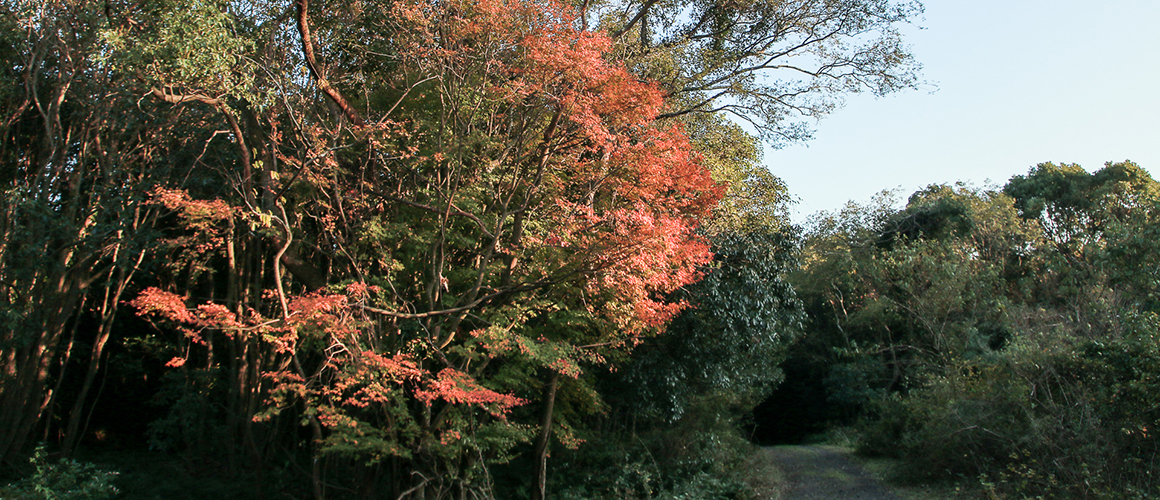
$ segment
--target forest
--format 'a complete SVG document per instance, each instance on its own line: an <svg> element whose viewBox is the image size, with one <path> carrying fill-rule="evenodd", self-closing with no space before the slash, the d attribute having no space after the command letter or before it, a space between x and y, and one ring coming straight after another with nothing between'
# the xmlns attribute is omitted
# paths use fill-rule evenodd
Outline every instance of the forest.
<svg viewBox="0 0 1160 500"><path fill-rule="evenodd" d="M762 149L809 140L813 122L837 110L850 94L884 95L917 87L922 71L899 31L923 12L919 2L884 0L188 0L0 0L0 381L0 499L760 499L756 446L828 439L898 464L898 481L956 485L964 498L1146 499L1160 496L1156 428L1160 421L1160 185L1132 161L1110 162L1093 172L1073 164L1042 163L1000 185L933 184L908 196L894 190L795 226L789 219L792 193L763 163Z"/></svg>

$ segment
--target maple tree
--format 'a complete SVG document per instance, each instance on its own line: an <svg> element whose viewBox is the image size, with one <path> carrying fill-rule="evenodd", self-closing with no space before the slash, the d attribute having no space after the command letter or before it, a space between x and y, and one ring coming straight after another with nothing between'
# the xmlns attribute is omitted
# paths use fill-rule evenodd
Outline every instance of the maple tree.
<svg viewBox="0 0 1160 500"><path fill-rule="evenodd" d="M473 487L479 456L496 461L537 432L541 458L553 417L546 402L538 426L508 419L509 410L537 396L526 380L506 381L505 369L533 370L553 387L558 376L576 377L584 364L601 364L609 353L630 347L686 306L664 299L674 289L693 282L712 254L694 231L722 194L678 126L659 127L652 124L663 104L660 90L604 58L611 45L606 35L578 30L566 6L534 2L395 2L388 16L373 19L378 52L394 54L376 77L365 111L357 109L326 77L329 69L316 51L308 2L297 4L297 27L314 83L338 111L302 118L299 140L287 139L268 155L280 166L265 164L259 194L227 210L222 200L196 200L183 192L157 191L157 202L177 212L200 239L233 223L247 223L275 244L274 276L264 297L241 310L208 302L189 310L184 297L158 289L145 290L133 303L142 313L163 318L184 331L190 346L207 346L206 330L260 339L271 352L262 361L271 401L261 420L295 407L312 429L319 450L408 459L415 478L410 491L445 488L432 478L453 478L456 487ZM293 242L310 249L301 258L329 265L324 288L287 266L302 288L284 279L279 265ZM226 252L226 236L210 236L197 250ZM182 102L180 85L170 84L162 100ZM167 364L178 369L188 362L181 355Z"/></svg>

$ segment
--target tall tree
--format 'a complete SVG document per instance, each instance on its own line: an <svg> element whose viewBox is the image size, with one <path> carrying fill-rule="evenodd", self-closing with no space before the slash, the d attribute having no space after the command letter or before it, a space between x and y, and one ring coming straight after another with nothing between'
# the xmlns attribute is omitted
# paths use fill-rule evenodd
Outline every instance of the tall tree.
<svg viewBox="0 0 1160 500"><path fill-rule="evenodd" d="M805 120L822 118L839 106L845 93L869 91L879 95L915 86L919 67L903 43L898 27L923 12L920 2L893 2L888 0L794 1L763 0L732 2L709 0L686 3L664 0L647 0L603 3L581 2L584 18L596 20L618 40L620 53L639 73L659 81L673 96L663 117L725 112L752 125L764 138L777 145L807 139L812 134Z"/></svg>
<svg viewBox="0 0 1160 500"><path fill-rule="evenodd" d="M65 430L65 451L77 440L80 415L90 407L89 390L102 365L118 305L149 247L150 208L143 203L150 184L168 178L174 164L185 160L189 145L175 124L134 105L141 97L119 85L118 76L99 56L104 48L98 32L107 24L106 11L89 1L3 2L0 27L7 60L0 147L3 207L0 220L0 354L0 459L8 463L24 452L36 432L48 433L45 416L71 405ZM60 391L71 361L80 358L86 371L72 405Z"/></svg>
<svg viewBox="0 0 1160 500"><path fill-rule="evenodd" d="M191 313L180 290L149 289L134 302L143 313L169 320L205 349L197 358L209 357L207 332L217 330L229 338L259 338L274 404L260 415L267 419L294 408L312 430L316 450L402 461L391 494L416 496L483 487L479 468L508 456L512 445L530 438L526 427L508 414L513 407L542 398L540 442L551 429L555 382L638 342L685 306L663 297L694 279L711 254L694 230L720 197L720 189L702 166L679 127L655 125L662 103L660 90L603 57L612 45L606 36L577 29L567 8L530 2L392 3L385 15L366 13L341 20L365 28L358 48L324 42L312 18L319 13L302 0L293 10L296 37L312 86L328 106L299 109L302 102L286 95L276 113L254 114L200 91L198 81L170 80L155 98L183 106L209 106L218 109L247 145L259 152L226 175L241 198L201 201L180 191L157 192L160 202L192 222L199 212L224 236L237 224L246 224L267 242L261 286L269 291L239 311L227 304L201 304ZM339 78L326 60L349 56L344 72L362 71L362 83ZM279 140L274 126L285 119L294 132ZM316 497L324 495L320 469L315 468ZM229 254L229 237L222 237L214 250ZM179 355L170 364L179 370L193 359ZM295 247L300 268L285 259Z"/></svg>
<svg viewBox="0 0 1160 500"><path fill-rule="evenodd" d="M1072 318L1076 323L1094 325L1093 333L1105 331L1120 322L1116 296L1120 293L1112 282L1123 276L1122 261L1108 260L1108 252L1126 250L1120 243L1133 245L1124 231L1145 230L1150 211L1160 198L1160 186L1144 169L1129 161L1116 163L1110 162L1092 174L1075 164L1040 163L1025 175L1013 176L1003 190L1012 197L1022 217L1037 222L1053 249L1043 249L1041 255L1046 261L1043 266L1037 299L1047 305L1065 304ZM1109 234L1116 234L1115 243L1109 248Z"/></svg>

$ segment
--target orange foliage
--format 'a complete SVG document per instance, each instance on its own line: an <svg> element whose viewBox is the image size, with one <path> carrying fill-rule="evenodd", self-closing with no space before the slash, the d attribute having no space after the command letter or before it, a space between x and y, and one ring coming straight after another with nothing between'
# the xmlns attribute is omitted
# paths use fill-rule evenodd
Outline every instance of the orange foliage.
<svg viewBox="0 0 1160 500"><path fill-rule="evenodd" d="M187 308L185 298L151 287L132 302L141 314L165 318L193 332L208 329L255 332L278 359L268 373L271 412L303 402L319 424L335 433L350 432L347 443L366 442L364 425L396 426L402 412L422 413L427 440L458 443L467 428L429 415L450 409L502 420L526 399L499 391L484 370L467 368L476 360L526 361L570 377L579 377L582 364L605 363L601 352L578 344L606 345L608 352L630 346L647 332L655 332L688 304L665 300L668 294L701 278L697 269L711 260L709 248L695 230L723 194L680 127L654 123L663 105L662 91L606 58L612 44L606 35L580 30L568 7L551 1L513 0L396 1L391 12L401 82L436 80L442 106L465 102L470 111L429 121L443 123L480 122L471 132L485 130L496 150L454 146L455 141L430 139L436 125L386 115L357 130L371 147L391 151L391 160L355 181L333 173L319 174L301 160L281 158L303 170L296 178L320 191L343 193L343 212L309 213L322 240L351 241L361 237L356 230L342 235L344 221L404 213L416 237L454 241L437 250L390 253L411 241L373 247L382 254L361 255L383 288L359 281L310 293L287 293L288 315L265 315L250 309L243 318L216 303ZM192 227L209 228L239 212L220 201L193 201L185 192L158 189L154 201L176 212ZM567 307L586 317L583 335L565 331L526 335L521 324ZM318 155L323 169L339 166L320 127L307 127L309 155ZM429 170L452 178L423 178L409 186L381 186L370 180L425 176ZM466 231L447 221L455 216L471 221ZM470 281L478 293L454 294ZM186 358L173 358L168 367L183 368ZM524 220L517 231L511 221L517 211ZM304 357L316 364L307 369L298 364ZM454 254L436 263L420 260ZM415 331L402 335L401 323Z"/></svg>

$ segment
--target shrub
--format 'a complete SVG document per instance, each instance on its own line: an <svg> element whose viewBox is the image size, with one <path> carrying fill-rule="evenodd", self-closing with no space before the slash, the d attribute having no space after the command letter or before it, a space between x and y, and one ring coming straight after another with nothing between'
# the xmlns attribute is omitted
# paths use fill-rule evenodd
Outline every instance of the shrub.
<svg viewBox="0 0 1160 500"><path fill-rule="evenodd" d="M591 499L670 500L734 500L751 498L753 494L746 482L748 469L745 463L757 450L739 434L737 422L728 416L700 404L690 409L677 423L657 422L634 433L626 429L598 434L576 450L560 450L554 453L552 483L558 486L552 497L569 500Z"/></svg>
<svg viewBox="0 0 1160 500"><path fill-rule="evenodd" d="M115 497L119 492L112 483L112 479L119 473L99 469L92 464L79 462L69 459L63 459L54 463L48 461L44 447L39 446L30 460L35 470L33 475L19 482L0 488L0 498L11 500L100 500Z"/></svg>
<svg viewBox="0 0 1160 500"><path fill-rule="evenodd" d="M1122 499L1155 498L1160 492L1160 475L1155 474L1160 443L1155 431L1160 423L1160 345L1154 321L1139 321L1122 336L1090 341L1044 331L1025 335L1003 352L987 359L961 360L948 364L940 375L929 375L924 385L903 396L897 394L877 402L874 418L863 423L860 447L863 452L896 456L905 459L910 479L977 478L994 498Z"/></svg>

